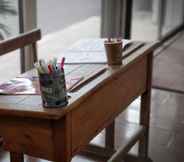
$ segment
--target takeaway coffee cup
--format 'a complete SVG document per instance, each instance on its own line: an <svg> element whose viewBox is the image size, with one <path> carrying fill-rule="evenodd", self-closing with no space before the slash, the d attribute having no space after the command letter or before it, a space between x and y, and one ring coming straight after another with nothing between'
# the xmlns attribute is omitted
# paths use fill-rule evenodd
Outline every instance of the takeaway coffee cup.
<svg viewBox="0 0 184 162"><path fill-rule="evenodd" d="M123 47L122 40L120 39L108 39L110 40L105 40L104 44L107 58L107 61L108 65L122 65L122 55L123 49L122 51Z"/></svg>

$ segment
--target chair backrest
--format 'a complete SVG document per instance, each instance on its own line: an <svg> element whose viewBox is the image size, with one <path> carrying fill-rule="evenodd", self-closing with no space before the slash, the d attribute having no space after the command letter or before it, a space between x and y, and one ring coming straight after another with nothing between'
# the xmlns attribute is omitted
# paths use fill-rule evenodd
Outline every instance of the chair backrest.
<svg viewBox="0 0 184 162"><path fill-rule="evenodd" d="M41 39L41 33L40 29L35 29L26 33L21 34L15 37L10 38L5 40L0 41L0 56L7 54L7 53L24 47L28 45L31 45L33 49L34 61L35 63L37 60L37 41Z"/></svg>

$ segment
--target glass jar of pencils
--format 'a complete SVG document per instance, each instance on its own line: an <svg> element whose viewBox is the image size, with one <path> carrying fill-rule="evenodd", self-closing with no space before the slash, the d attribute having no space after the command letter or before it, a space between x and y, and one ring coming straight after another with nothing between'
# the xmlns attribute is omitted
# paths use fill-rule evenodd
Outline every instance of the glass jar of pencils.
<svg viewBox="0 0 184 162"><path fill-rule="evenodd" d="M66 90L65 77L64 73L64 69L61 69L56 72L48 73L41 73L39 74L40 88L42 100L43 106L47 108L54 108L66 106L68 103L68 99Z"/></svg>

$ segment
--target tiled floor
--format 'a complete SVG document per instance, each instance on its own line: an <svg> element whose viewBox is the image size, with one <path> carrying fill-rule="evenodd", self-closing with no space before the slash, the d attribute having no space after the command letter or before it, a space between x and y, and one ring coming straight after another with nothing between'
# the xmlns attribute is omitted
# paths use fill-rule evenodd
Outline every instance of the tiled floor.
<svg viewBox="0 0 184 162"><path fill-rule="evenodd" d="M174 90L178 92L184 93L184 78L182 77L180 77L184 75L184 57L183 50L184 52L183 43L184 38L183 33L180 33L178 39L168 48L163 51L161 55L157 55L154 60L154 65L153 84L154 86L159 88L160 87L171 90Z"/></svg>

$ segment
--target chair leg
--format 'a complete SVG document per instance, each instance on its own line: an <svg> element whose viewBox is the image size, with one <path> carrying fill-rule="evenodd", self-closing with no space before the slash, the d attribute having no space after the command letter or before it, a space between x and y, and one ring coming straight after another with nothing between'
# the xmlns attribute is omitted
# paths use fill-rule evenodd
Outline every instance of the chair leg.
<svg viewBox="0 0 184 162"><path fill-rule="evenodd" d="M0 146L2 146L3 142L3 138L1 136L0 138Z"/></svg>
<svg viewBox="0 0 184 162"><path fill-rule="evenodd" d="M109 148L114 150L115 148L115 121L114 121L104 130L106 131L105 134L105 147Z"/></svg>
<svg viewBox="0 0 184 162"><path fill-rule="evenodd" d="M20 153L10 152L10 162L24 162L24 157L23 153Z"/></svg>

